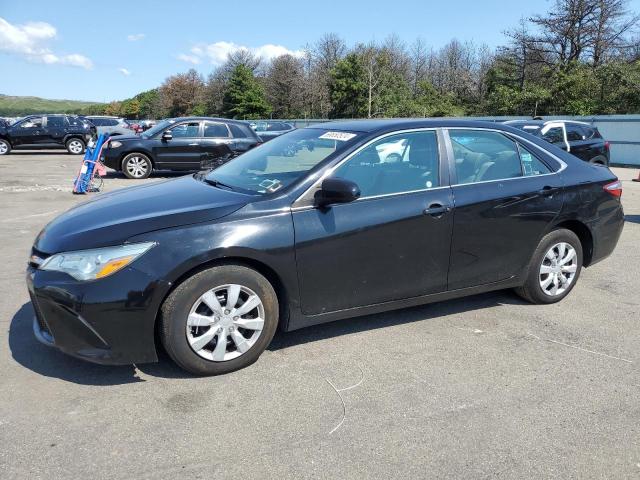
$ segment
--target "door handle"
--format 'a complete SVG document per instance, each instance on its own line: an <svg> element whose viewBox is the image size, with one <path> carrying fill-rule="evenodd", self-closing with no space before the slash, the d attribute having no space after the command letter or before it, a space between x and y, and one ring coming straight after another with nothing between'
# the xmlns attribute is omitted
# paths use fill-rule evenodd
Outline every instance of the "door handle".
<svg viewBox="0 0 640 480"><path fill-rule="evenodd" d="M432 216L438 218L452 210L450 205L443 205L438 203L434 203L424 210L423 214Z"/></svg>
<svg viewBox="0 0 640 480"><path fill-rule="evenodd" d="M541 189L537 191L538 194L544 196L551 196L556 193L560 189L556 187L546 186Z"/></svg>

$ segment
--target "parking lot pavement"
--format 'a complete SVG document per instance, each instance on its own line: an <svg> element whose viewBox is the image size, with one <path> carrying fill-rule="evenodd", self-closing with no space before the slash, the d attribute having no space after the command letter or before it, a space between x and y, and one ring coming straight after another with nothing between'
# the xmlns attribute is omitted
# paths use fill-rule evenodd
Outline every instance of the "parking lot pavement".
<svg viewBox="0 0 640 480"><path fill-rule="evenodd" d="M84 363L42 346L32 337L32 312L23 277L28 251L37 232L56 215L87 198L70 194L71 183L81 159L59 152L17 153L0 158L0 241L3 265L0 271L0 473L1 478L341 478L640 478L640 183L631 183L638 170L614 170L624 181L623 200L628 221L617 249L611 258L584 271L575 290L560 305L529 306L507 291L333 323L277 336L273 344L255 365L239 372L216 378L190 378L165 359L153 365L106 367ZM139 183L111 174L103 187L104 192Z"/></svg>

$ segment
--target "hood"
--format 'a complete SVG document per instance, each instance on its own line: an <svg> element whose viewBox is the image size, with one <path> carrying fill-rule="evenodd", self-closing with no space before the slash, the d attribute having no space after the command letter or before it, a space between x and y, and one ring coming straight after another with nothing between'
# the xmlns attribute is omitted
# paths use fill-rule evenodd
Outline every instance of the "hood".
<svg viewBox="0 0 640 480"><path fill-rule="evenodd" d="M177 179L128 188L97 196L96 198L72 208L49 223L39 234L34 245L37 250L49 254L67 251L95 248L123 243L130 237L155 230L214 220L234 212L248 203L253 197L248 195L220 189L212 186L191 176L185 176Z"/></svg>
<svg viewBox="0 0 640 480"><path fill-rule="evenodd" d="M142 138L140 135L133 134L131 135L115 135L110 137L110 140L115 141L124 141L124 142L128 141L139 140Z"/></svg>

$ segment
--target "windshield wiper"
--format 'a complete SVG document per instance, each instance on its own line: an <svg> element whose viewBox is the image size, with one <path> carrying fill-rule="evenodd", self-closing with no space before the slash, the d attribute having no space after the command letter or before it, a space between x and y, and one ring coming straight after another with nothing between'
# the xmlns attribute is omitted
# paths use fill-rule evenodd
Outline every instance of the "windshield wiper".
<svg viewBox="0 0 640 480"><path fill-rule="evenodd" d="M215 187L221 188L225 188L229 190L236 191L235 187L232 186L219 181L219 180L214 179L210 179L205 177L202 179L207 183Z"/></svg>

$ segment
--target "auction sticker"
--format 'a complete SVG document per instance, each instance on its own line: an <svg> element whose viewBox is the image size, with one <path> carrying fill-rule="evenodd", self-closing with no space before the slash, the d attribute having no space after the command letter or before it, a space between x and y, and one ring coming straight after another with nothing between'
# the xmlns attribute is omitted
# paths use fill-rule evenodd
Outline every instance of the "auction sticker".
<svg viewBox="0 0 640 480"><path fill-rule="evenodd" d="M344 132L335 132L329 131L320 136L319 139L324 139L342 141L347 141L355 137L356 134Z"/></svg>

